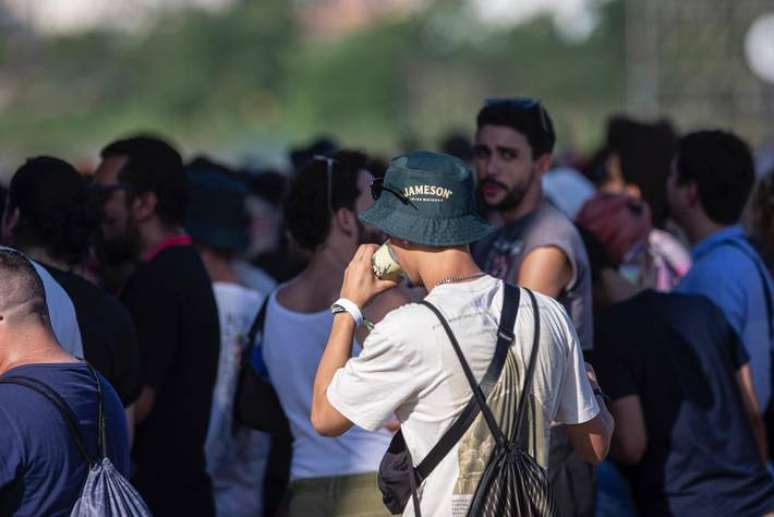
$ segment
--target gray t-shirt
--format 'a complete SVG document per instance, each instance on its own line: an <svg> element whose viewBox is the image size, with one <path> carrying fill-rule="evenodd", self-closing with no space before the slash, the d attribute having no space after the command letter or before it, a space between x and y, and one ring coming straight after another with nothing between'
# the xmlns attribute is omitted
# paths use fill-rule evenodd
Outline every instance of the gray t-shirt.
<svg viewBox="0 0 774 517"><path fill-rule="evenodd" d="M533 250L540 247L554 246L562 250L569 260L572 268L572 276L571 280L558 299L570 316L576 328L582 349L589 350L593 348L592 290L591 275L587 253L579 233L570 220L559 211L547 203L543 203L539 208L518 220L504 226L490 236L476 244L473 249L473 254L478 266L491 275L515 284L522 261Z"/></svg>

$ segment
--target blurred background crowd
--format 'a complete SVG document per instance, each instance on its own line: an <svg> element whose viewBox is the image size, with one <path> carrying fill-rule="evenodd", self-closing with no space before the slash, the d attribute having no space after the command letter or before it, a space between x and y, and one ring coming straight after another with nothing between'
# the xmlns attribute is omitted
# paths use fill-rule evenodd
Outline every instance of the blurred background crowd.
<svg viewBox="0 0 774 517"><path fill-rule="evenodd" d="M465 0L142 0L97 3L84 0L0 0L0 178L2 182L3 244L16 247L46 267L71 298L77 314L85 357L113 384L137 430L132 459L141 467L133 481L157 513L164 516L182 508L162 492L171 472L160 466L174 457L191 463L191 493L212 481L218 515L273 515L292 472L289 456L310 424L293 424L293 403L280 395L296 445L247 429L235 429L231 415L245 338L264 298L311 266L319 240L330 233L327 208L358 205L360 169L380 178L392 156L421 147L461 158L482 176L474 117L487 97L537 97L550 115L557 134L550 169L541 179L545 200L576 224L588 254L597 340L586 359L605 363L604 353L636 368L629 379L612 379L614 400L638 391L649 432L656 418L668 424L661 437L669 436L675 415L656 408L675 393L650 391L661 375L652 356L625 357L611 342L647 331L648 322L679 318L690 333L710 325L712 309L680 312L679 298L625 304L640 292L670 293L692 269L700 239L685 204L669 196L677 156L715 157L711 143L686 138L693 130L723 128L740 136L738 143L719 137L718 144L733 149L716 160L741 172L709 194L724 226L738 228L766 268L759 273L765 286L774 270L774 13L770 1L738 0L604 0L536 2ZM598 473L597 504L567 515L634 515L654 483L670 484L647 467L709 473L713 465L665 466L670 443L649 444L650 457L625 439ZM768 464L763 416L770 396L770 346L745 344L751 357L730 357L726 373L750 362L754 377L737 381L756 393L758 406L701 398L709 389L697 380L699 405L728 426L728 438L745 441ZM186 354L169 343L219 341L201 354ZM355 178L348 187L336 179L333 186L351 193L331 195L332 172ZM481 209L494 224L504 224L481 197ZM315 204L326 187L323 224ZM681 164L682 172L707 165L698 159ZM181 248L195 249L203 268ZM366 230L359 226L353 233L367 243ZM671 316L657 311L675 302ZM744 330L729 322L743 342ZM296 382L289 371L280 383ZM182 180L167 173L184 169ZM314 462L326 463L319 450Z"/></svg>

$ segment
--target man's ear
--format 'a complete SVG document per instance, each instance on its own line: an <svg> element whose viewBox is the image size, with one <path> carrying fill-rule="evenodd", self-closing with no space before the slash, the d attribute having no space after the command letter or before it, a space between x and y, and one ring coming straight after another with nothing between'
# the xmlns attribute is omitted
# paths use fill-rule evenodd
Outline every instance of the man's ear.
<svg viewBox="0 0 774 517"><path fill-rule="evenodd" d="M541 177L551 168L552 162L552 153L545 153L539 156L535 162L536 169Z"/></svg>
<svg viewBox="0 0 774 517"><path fill-rule="evenodd" d="M350 210L346 208L340 208L335 211L331 220L333 225L335 225L344 235L349 236L355 235L358 229L356 215Z"/></svg>
<svg viewBox="0 0 774 517"><path fill-rule="evenodd" d="M13 234L16 227L18 226L20 218L20 211L17 206L10 211L7 207L2 216L2 241L7 244L11 244L13 241Z"/></svg>
<svg viewBox="0 0 774 517"><path fill-rule="evenodd" d="M130 207L133 216L136 221L143 221L148 219L157 214L156 210L158 203L158 199L155 193L151 192L146 192L137 195L132 199Z"/></svg>
<svg viewBox="0 0 774 517"><path fill-rule="evenodd" d="M11 210L5 212L3 219L3 223L4 228L10 233L17 227L20 219L20 211L18 207L16 207Z"/></svg>
<svg viewBox="0 0 774 517"><path fill-rule="evenodd" d="M688 206L692 207L696 207L701 205L700 195L699 192L698 185L694 180L683 186L684 194L685 198Z"/></svg>

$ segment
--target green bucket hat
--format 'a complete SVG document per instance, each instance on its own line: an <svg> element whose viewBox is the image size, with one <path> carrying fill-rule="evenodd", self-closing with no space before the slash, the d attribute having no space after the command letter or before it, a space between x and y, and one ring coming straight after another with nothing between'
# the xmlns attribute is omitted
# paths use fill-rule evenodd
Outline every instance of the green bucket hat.
<svg viewBox="0 0 774 517"><path fill-rule="evenodd" d="M425 151L415 151L392 159L383 180L376 180L371 190L376 200L372 206L359 216L362 221L380 229L390 236L418 244L436 247L447 247L465 245L479 240L494 231L494 227L484 220L477 212L473 174L463 161L449 155Z"/></svg>

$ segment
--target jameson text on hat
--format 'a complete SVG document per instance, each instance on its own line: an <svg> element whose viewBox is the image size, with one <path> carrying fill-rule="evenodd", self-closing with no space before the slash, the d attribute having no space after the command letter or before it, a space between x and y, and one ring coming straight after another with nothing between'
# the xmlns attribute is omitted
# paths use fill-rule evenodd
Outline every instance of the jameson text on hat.
<svg viewBox="0 0 774 517"><path fill-rule="evenodd" d="M477 213L473 174L463 161L449 155L425 151L415 151L392 159L385 176L378 189L373 189L377 201L359 217L362 221L380 229L392 237L418 244L436 247L448 247L466 245L481 239L495 229Z"/></svg>

